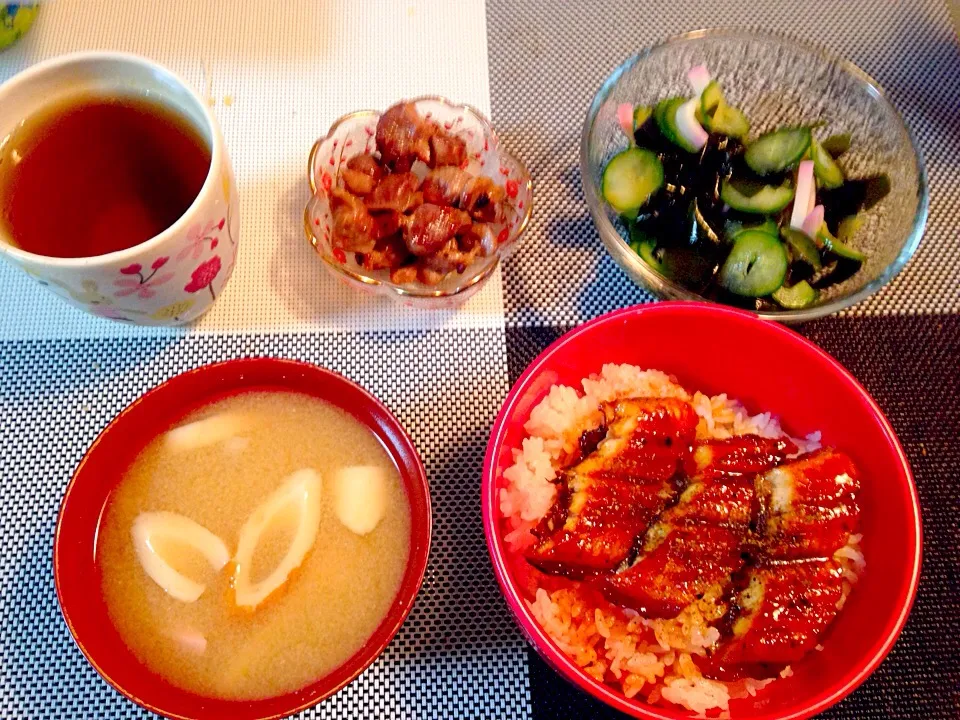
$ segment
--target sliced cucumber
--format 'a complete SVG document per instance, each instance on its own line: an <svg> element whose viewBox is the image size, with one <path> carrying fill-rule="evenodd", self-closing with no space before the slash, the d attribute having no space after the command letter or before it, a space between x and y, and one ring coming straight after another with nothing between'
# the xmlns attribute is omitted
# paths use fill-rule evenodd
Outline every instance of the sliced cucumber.
<svg viewBox="0 0 960 720"><path fill-rule="evenodd" d="M839 241L846 243L854 236L863 224L863 219L858 213L844 218L839 222L836 236Z"/></svg>
<svg viewBox="0 0 960 720"><path fill-rule="evenodd" d="M781 186L763 185L747 181L725 180L721 186L721 199L733 209L754 214L772 215L782 210L793 200L795 190L787 184Z"/></svg>
<svg viewBox="0 0 960 720"><path fill-rule="evenodd" d="M724 225L724 235L729 241L733 241L737 234L749 230L753 230L770 234L777 238L779 230L776 222L773 218L765 217L762 223L752 225L748 225L743 222L738 220L728 219Z"/></svg>
<svg viewBox="0 0 960 720"><path fill-rule="evenodd" d="M709 122L709 129L713 132L733 137L741 138L746 136L750 128L749 122L744 114L736 108L722 102L717 108Z"/></svg>
<svg viewBox="0 0 960 720"><path fill-rule="evenodd" d="M844 176L841 169L830 154L815 139L811 139L811 145L812 157L814 164L814 172L817 180L822 188L836 188L843 184L844 180Z"/></svg>
<svg viewBox="0 0 960 720"><path fill-rule="evenodd" d="M692 288L702 287L712 276L716 269L716 259L709 254L694 246L683 245L679 246L658 246L655 240L648 238L642 233L632 233L634 240L629 246L642 258L644 262L660 275L674 280Z"/></svg>
<svg viewBox="0 0 960 720"><path fill-rule="evenodd" d="M821 227L817 234L819 239L823 244L825 249L841 258L843 258L857 262L862 264L866 259L866 255L856 250L838 239L831 234L825 223Z"/></svg>
<svg viewBox="0 0 960 720"><path fill-rule="evenodd" d="M670 142L676 144L677 142L675 130L675 125L667 122L667 116L670 105L676 100L682 100L682 98L667 98L658 102L654 109L654 119L662 135ZM675 109L673 115L675 119Z"/></svg>
<svg viewBox="0 0 960 720"><path fill-rule="evenodd" d="M782 286L788 267L787 253L779 240L768 233L750 230L739 234L719 273L719 281L722 287L735 294L750 297L761 297L769 295Z"/></svg>
<svg viewBox="0 0 960 720"><path fill-rule="evenodd" d="M734 137L744 137L749 131L749 123L745 115L739 110L729 105L716 81L711 81L704 90L701 96L698 119L708 131Z"/></svg>
<svg viewBox="0 0 960 720"><path fill-rule="evenodd" d="M798 258L810 265L815 270L821 270L822 264L818 249L813 240L802 231L785 226L780 229L780 233L783 238L792 249Z"/></svg>
<svg viewBox="0 0 960 720"><path fill-rule="evenodd" d="M785 128L764 134L748 146L744 156L745 161L749 167L760 175L781 172L796 164L803 156L810 145L812 136L809 128Z"/></svg>
<svg viewBox="0 0 960 720"><path fill-rule="evenodd" d="M682 97L675 97L659 102L655 110L655 117L662 134L674 144L690 153L698 152L697 148L689 144L679 132L676 123L677 110L687 101Z"/></svg>
<svg viewBox="0 0 960 720"><path fill-rule="evenodd" d="M814 288L804 279L789 287L782 286L772 293L773 299L784 308L791 309L800 309L808 306L814 303L818 298L819 292Z"/></svg>
<svg viewBox="0 0 960 720"><path fill-rule="evenodd" d="M695 153L700 152L698 148L689 143L680 131L677 125L677 115L680 108L687 100L683 98L674 98L666 109L665 120L671 129L675 144L690 153Z"/></svg>
<svg viewBox="0 0 960 720"><path fill-rule="evenodd" d="M655 240L645 239L632 242L630 246L654 271L663 276L669 278L672 276L668 266L658 254Z"/></svg>
<svg viewBox="0 0 960 720"><path fill-rule="evenodd" d="M711 80L701 94L700 107L702 115L706 118L712 117L713 113L720 105L725 103L725 99L719 85L715 80Z"/></svg>
<svg viewBox="0 0 960 720"><path fill-rule="evenodd" d="M656 154L649 150L636 147L631 147L614 156L608 163L604 171L602 181L602 193L604 198L615 211L628 217L636 212L663 183L663 166Z"/></svg>
<svg viewBox="0 0 960 720"><path fill-rule="evenodd" d="M635 131L641 127L653 114L653 109L647 106L636 106L633 115L633 127Z"/></svg>
<svg viewBox="0 0 960 720"><path fill-rule="evenodd" d="M834 158L838 157L850 149L851 141L851 135L848 133L829 136L820 144L824 150L830 154Z"/></svg>

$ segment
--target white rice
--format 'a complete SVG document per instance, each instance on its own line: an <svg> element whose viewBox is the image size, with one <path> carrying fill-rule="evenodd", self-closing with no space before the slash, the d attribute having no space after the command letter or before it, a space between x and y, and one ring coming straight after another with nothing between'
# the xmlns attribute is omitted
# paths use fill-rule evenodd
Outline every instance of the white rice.
<svg viewBox="0 0 960 720"><path fill-rule="evenodd" d="M611 674L618 680L626 697L633 697L648 684L648 702L655 703L661 698L704 716L708 710L721 710L727 718L730 699L750 697L774 680L747 679L730 684L703 678L691 656L704 654L720 637L712 625L719 603L707 596L672 619L646 619L627 609L608 614L583 602L574 590L561 589L551 594L540 587L530 607L536 619L571 659L601 683ZM536 540L530 531L549 510L555 500L557 471L577 448L582 432L599 427L603 419L598 407L603 403L631 397L674 397L689 402L700 418L696 436L701 439L722 439L749 433L772 438L785 435L777 418L767 412L751 415L740 402L723 394L710 396L698 391L691 394L672 377L658 370L645 370L633 365L605 364L599 373L583 380L579 389L561 385L552 386L543 400L533 408L524 428L529 435L513 453L514 463L501 476L499 495L500 509L510 528L504 538L511 550L520 552ZM834 554L844 569L844 593L837 607L841 607L865 562L859 548L860 536L852 536L849 543ZM821 434L813 431L804 437L792 439L802 454L820 448ZM793 672L787 667L780 676L787 677ZM657 642L647 642L651 630Z"/></svg>
<svg viewBox="0 0 960 720"><path fill-rule="evenodd" d="M860 546L862 534L851 534L846 544L834 552L833 559L839 563L842 569L843 583L841 596L837 603L838 611L843 609L850 593L865 569L866 561Z"/></svg>

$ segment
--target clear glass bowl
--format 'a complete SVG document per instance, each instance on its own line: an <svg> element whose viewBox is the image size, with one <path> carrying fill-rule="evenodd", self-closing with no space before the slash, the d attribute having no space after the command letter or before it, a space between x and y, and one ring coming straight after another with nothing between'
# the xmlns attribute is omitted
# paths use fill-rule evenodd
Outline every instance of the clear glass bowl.
<svg viewBox="0 0 960 720"><path fill-rule="evenodd" d="M466 142L469 160L466 170L472 174L489 176L498 184L506 187L505 222L498 232L499 240L496 252L474 262L462 274L450 273L439 285L428 285L418 282L398 284L391 281L387 270L367 270L350 254L331 245L332 216L328 194L337 181L340 167L355 155L375 151L375 131L381 112L365 110L348 114L335 122L326 136L317 141L311 151L308 163L308 177L313 194L305 209L304 224L307 239L323 261L324 266L332 275L351 287L364 292L383 295L410 306L428 308L447 308L459 305L477 292L494 273L500 260L509 254L528 225L532 206L532 184L530 174L522 163L500 147L499 140L490 123L480 112L468 105L457 105L441 97L427 96L411 100L420 115L439 123Z"/></svg>
<svg viewBox="0 0 960 720"><path fill-rule="evenodd" d="M732 30L703 30L683 35L633 56L615 70L600 89L589 108L582 135L580 161L585 197L601 238L614 259L634 281L662 298L690 300L709 300L654 271L629 247L626 228L600 196L601 174L608 160L629 144L617 121L616 108L621 102L652 105L664 97L690 94L686 71L704 63L732 104L744 111L751 122L751 137L780 126L825 123L822 134L851 133L852 145L840 162L850 177L888 172L892 186L890 194L865 214L854 245L869 257L855 276L824 291L817 305L799 310L761 311L759 316L784 322L800 322L834 313L848 307L874 293L902 269L919 245L927 218L928 192L925 170L914 137L876 82L853 64L812 47L774 35Z"/></svg>

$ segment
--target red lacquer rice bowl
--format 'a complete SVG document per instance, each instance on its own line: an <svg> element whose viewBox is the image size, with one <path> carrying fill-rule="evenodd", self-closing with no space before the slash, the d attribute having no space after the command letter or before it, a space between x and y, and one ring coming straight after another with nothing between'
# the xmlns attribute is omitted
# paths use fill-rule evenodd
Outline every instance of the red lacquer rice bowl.
<svg viewBox="0 0 960 720"><path fill-rule="evenodd" d="M534 426L544 424L546 400L556 385L583 388L590 401L623 380L617 373L643 377L650 395L682 391L668 379L605 366L609 364L661 370L688 391L699 415L720 433L782 433L795 439L801 452L829 446L844 451L857 467L859 523L848 548L837 552L846 577L840 609L812 652L808 652L772 682L728 684L729 696L704 711L707 716L775 720L808 718L839 701L867 678L893 646L907 618L919 580L922 541L918 497L904 453L885 416L858 382L834 359L793 331L745 312L701 303L663 303L614 311L566 334L540 355L515 383L493 427L484 469L482 499L485 533L495 571L509 606L525 635L542 657L570 682L612 707L639 718L684 718L695 714L665 697L680 670L661 639L662 626L617 610L606 616L602 600L591 606L585 584L543 574L527 561L525 542L531 523L524 523L516 510L515 467L529 452L518 452ZM661 678L636 655L629 675L609 637L653 636ZM581 382L594 375L593 391ZM636 654L650 647L636 642ZM523 497L537 499L533 490Z"/></svg>

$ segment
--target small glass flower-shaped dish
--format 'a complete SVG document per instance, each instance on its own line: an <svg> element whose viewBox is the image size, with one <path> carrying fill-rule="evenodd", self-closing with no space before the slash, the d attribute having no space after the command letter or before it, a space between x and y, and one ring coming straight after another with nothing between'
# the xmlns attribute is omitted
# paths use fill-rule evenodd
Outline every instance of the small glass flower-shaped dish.
<svg viewBox="0 0 960 720"><path fill-rule="evenodd" d="M307 238L329 272L348 285L365 292L385 295L407 305L430 308L446 308L458 305L476 293L494 273L500 260L508 255L528 225L532 203L532 185L529 173L522 163L500 147L499 140L490 123L479 111L467 105L456 105L441 97L427 96L411 100L421 117L435 122L465 141L468 153L467 173L487 176L506 189L505 223L494 227L498 241L494 252L473 262L461 273L450 273L437 286L416 282L399 284L391 281L388 270L368 270L358 263L355 254L335 247L332 243L333 222L328 192L339 183L340 169L355 155L376 152L375 132L381 113L377 111L359 111L346 115L335 122L326 136L315 143L309 157L308 173L312 196L305 209L304 221Z"/></svg>

